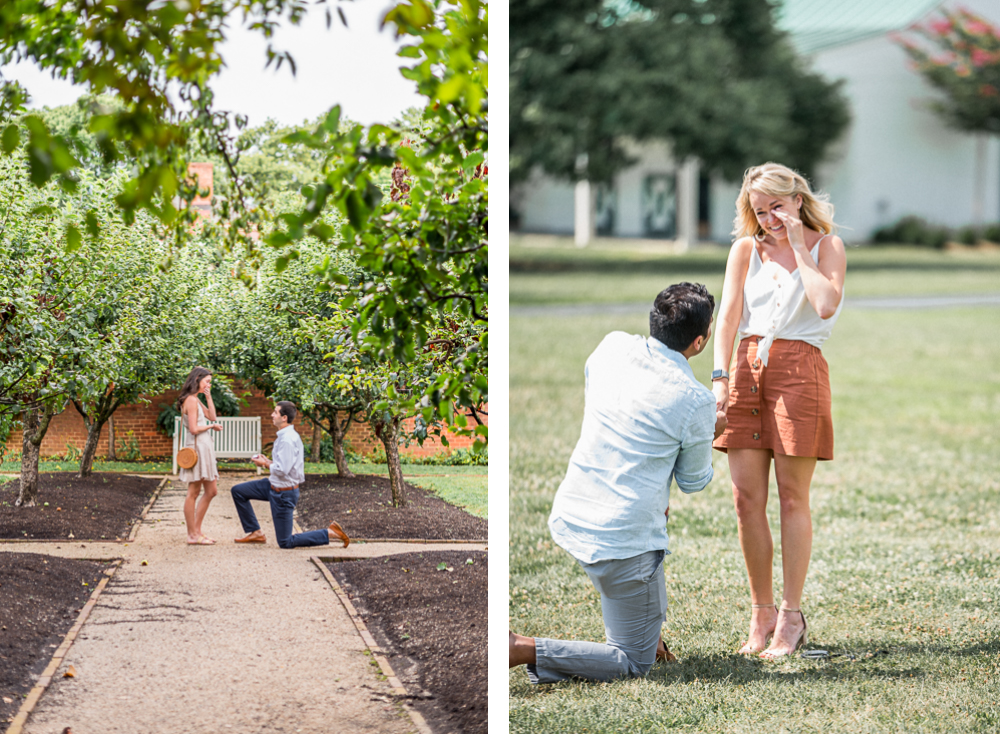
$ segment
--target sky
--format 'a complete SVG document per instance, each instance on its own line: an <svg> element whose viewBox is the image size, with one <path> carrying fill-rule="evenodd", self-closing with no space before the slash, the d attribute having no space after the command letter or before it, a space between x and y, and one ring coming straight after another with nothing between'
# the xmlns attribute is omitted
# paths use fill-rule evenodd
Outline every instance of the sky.
<svg viewBox="0 0 1000 734"><path fill-rule="evenodd" d="M221 50L227 66L215 83L217 109L247 114L251 126L259 125L269 117L287 125L314 119L335 104L341 104L344 116L365 124L390 121L405 109L422 103L415 84L398 74L403 60L395 56L397 45L391 27L379 30L380 19L392 5L382 0L331 3L331 11L339 6L347 17L348 29L344 27L335 14L329 31L322 10L310 13L299 27L289 26L280 28L271 41L274 49L290 51L298 67L294 77L287 63L276 72L273 66L265 71L267 41L260 34L233 28ZM62 80L55 80L29 63L3 67L3 74L24 84L32 96L32 107L56 106L73 103L85 90Z"/></svg>

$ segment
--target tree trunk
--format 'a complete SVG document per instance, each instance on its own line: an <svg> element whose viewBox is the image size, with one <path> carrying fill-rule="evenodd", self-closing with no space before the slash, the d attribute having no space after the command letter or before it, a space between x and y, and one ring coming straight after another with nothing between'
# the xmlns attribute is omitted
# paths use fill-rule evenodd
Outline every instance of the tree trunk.
<svg viewBox="0 0 1000 734"><path fill-rule="evenodd" d="M322 426L318 421L314 420L313 423L313 433L311 451L311 461L318 464L321 460L321 444L323 433Z"/></svg>
<svg viewBox="0 0 1000 734"><path fill-rule="evenodd" d="M103 423L96 421L91 421L87 427L88 433L80 460L78 477L86 477L92 475L92 465L95 457L100 436L103 427Z"/></svg>
<svg viewBox="0 0 1000 734"><path fill-rule="evenodd" d="M36 503L38 487L40 446L49 426L53 413L51 408L47 408L25 411L22 415L23 432L22 449L22 461L19 493L14 506L33 507Z"/></svg>
<svg viewBox="0 0 1000 734"><path fill-rule="evenodd" d="M330 422L332 431L330 431L333 447L334 459L339 476L347 478L355 478L354 474L350 469L347 462L346 453L344 449L344 438L350 418L343 425L338 419L335 411Z"/></svg>
<svg viewBox="0 0 1000 734"><path fill-rule="evenodd" d="M108 418L108 452L107 456L109 461L117 461L115 450L115 434L113 416Z"/></svg>
<svg viewBox="0 0 1000 734"><path fill-rule="evenodd" d="M405 507L407 503L398 447L398 431L399 421L396 417L389 422L379 424L376 428L376 434L383 444L385 448L392 495L392 503L394 507Z"/></svg>

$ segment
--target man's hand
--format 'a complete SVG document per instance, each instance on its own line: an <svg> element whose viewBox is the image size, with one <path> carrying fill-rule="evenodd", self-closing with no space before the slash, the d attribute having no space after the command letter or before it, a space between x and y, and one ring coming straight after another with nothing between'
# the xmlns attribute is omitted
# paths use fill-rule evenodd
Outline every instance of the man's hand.
<svg viewBox="0 0 1000 734"><path fill-rule="evenodd" d="M725 430L728 424L726 413L720 410L716 414L717 419L715 429L715 438L717 439Z"/></svg>
<svg viewBox="0 0 1000 734"><path fill-rule="evenodd" d="M262 468L266 468L270 466L271 462L264 456L259 454L251 457L251 461L257 466Z"/></svg>

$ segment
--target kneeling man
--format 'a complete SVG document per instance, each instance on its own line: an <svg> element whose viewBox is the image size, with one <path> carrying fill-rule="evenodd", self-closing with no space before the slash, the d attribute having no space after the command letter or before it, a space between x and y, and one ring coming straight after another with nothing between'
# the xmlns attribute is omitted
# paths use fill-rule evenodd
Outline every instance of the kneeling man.
<svg viewBox="0 0 1000 734"><path fill-rule="evenodd" d="M231 493L246 536L236 539L235 543L265 543L266 539L249 501L256 500L269 502L278 545L283 548L326 545L336 536L346 548L351 541L337 521L332 522L328 528L293 534L294 511L299 499L299 485L305 481L303 443L292 425L297 413L294 403L282 401L277 403L271 418L278 431L272 450L273 461L259 455L252 458L253 463L262 468L270 468L270 476L260 479L235 485Z"/></svg>
<svg viewBox="0 0 1000 734"><path fill-rule="evenodd" d="M552 683L573 677L600 680L646 675L656 659L674 659L659 637L667 606L663 562L669 544L666 527L671 479L685 494L702 490L712 479L712 440L725 429L725 415L716 412L715 395L696 379L687 361L704 350L710 337L715 300L702 285L683 283L668 287L656 297L650 316L650 338L618 332L609 333L587 360L583 427L566 475L557 492L548 524L553 539L579 562L600 594L607 644L525 637L509 632L509 667L525 664L532 683Z"/></svg>

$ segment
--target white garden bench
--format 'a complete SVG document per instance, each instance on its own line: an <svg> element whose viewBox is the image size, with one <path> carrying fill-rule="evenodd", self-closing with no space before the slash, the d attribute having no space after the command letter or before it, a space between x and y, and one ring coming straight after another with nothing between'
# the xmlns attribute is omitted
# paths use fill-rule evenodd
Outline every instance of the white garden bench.
<svg viewBox="0 0 1000 734"><path fill-rule="evenodd" d="M257 417L223 417L214 422L222 425L223 431L211 431L216 458L244 458L248 459L261 452L261 418ZM177 453L185 444L188 432L187 427L181 416L176 416L175 421L175 428L173 440L173 453L172 474L178 474ZM262 474L259 466L256 473Z"/></svg>

